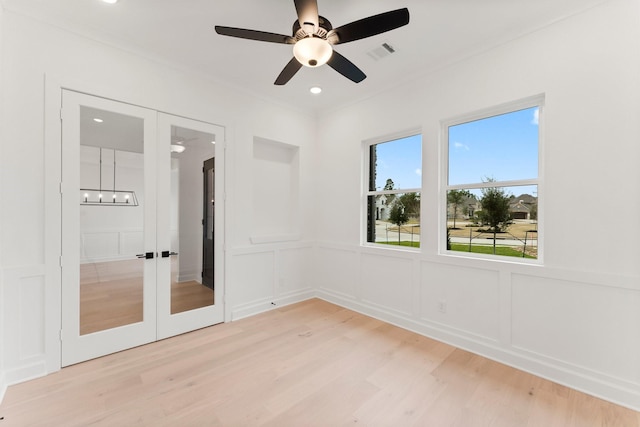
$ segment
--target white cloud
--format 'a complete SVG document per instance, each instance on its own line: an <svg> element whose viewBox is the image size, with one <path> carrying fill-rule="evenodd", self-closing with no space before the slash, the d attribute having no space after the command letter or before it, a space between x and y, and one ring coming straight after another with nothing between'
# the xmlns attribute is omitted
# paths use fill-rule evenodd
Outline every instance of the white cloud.
<svg viewBox="0 0 640 427"><path fill-rule="evenodd" d="M422 170L423 169L419 168L415 170L416 175L421 176L422 174Z"/></svg>
<svg viewBox="0 0 640 427"><path fill-rule="evenodd" d="M531 123L531 124L536 125L540 124L539 123L539 110L537 107L534 111L533 116Z"/></svg>
<svg viewBox="0 0 640 427"><path fill-rule="evenodd" d="M459 149L457 150L462 150L469 151L470 149L468 145L458 142L454 142L454 148Z"/></svg>

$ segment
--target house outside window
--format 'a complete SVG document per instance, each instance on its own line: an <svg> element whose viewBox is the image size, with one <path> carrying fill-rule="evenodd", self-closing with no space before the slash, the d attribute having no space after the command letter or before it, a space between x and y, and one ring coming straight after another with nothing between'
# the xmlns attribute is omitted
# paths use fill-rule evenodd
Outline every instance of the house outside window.
<svg viewBox="0 0 640 427"><path fill-rule="evenodd" d="M539 242L542 233L539 215L540 196L540 127L544 98L540 95L443 122L444 147L443 151L444 161L444 221L445 237L441 246L446 253L476 257L514 257L526 260L540 260Z"/></svg>
<svg viewBox="0 0 640 427"><path fill-rule="evenodd" d="M366 244L384 245L388 247L420 248L420 199L422 182L422 139L419 133L410 132L396 137L365 142L366 171L365 188L365 239Z"/></svg>

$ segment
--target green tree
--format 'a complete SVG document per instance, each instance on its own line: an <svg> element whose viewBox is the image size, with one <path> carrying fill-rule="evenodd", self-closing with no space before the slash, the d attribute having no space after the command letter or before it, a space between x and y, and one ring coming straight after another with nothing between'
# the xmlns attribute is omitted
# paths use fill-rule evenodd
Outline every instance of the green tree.
<svg viewBox="0 0 640 427"><path fill-rule="evenodd" d="M420 216L420 197L419 193L413 192L402 194L399 198L398 197L399 202L404 206L405 212L409 218L415 218L419 220Z"/></svg>
<svg viewBox="0 0 640 427"><path fill-rule="evenodd" d="M456 229L456 221L458 209L461 204L467 199L472 197L472 194L467 190L450 190L447 195L447 203L453 207L453 228Z"/></svg>
<svg viewBox="0 0 640 427"><path fill-rule="evenodd" d="M394 188L394 184L393 180L389 178L388 180L387 178L384 188L384 190L393 190Z"/></svg>
<svg viewBox="0 0 640 427"><path fill-rule="evenodd" d="M407 222L409 217L402 202L398 198L393 204L390 210L389 215L389 220L394 224L398 226L398 240L399 246L401 241L401 226Z"/></svg>
<svg viewBox="0 0 640 427"><path fill-rule="evenodd" d="M496 248L496 233L503 231L512 223L509 208L509 203L510 197L503 188L493 187L481 189L482 194L481 203L482 209L479 215L484 223L488 225L493 234L493 249L494 255ZM487 178L486 182L494 182L495 180L491 178Z"/></svg>

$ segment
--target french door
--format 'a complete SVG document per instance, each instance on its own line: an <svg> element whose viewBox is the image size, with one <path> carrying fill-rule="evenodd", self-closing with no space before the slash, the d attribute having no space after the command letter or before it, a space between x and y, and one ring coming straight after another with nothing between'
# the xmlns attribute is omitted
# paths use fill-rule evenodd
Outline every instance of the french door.
<svg viewBox="0 0 640 427"><path fill-rule="evenodd" d="M223 321L223 286L221 274L214 277L215 289L204 286L202 278L203 255L202 251L203 211L206 201L198 187L202 187L202 159L216 158L214 141L224 141L223 128L85 94L64 90L62 110L62 323L62 366L68 365L140 345ZM216 243L212 256L222 265L221 243ZM222 225L219 220L213 226L222 233ZM222 193L221 182L212 195Z"/></svg>

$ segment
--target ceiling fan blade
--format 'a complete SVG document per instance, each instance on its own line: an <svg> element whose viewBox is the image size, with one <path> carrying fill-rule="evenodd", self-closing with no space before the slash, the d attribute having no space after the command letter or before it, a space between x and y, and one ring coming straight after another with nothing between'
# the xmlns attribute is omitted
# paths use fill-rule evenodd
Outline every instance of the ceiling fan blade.
<svg viewBox="0 0 640 427"><path fill-rule="evenodd" d="M229 27L219 26L215 26L215 30L218 34L228 36L259 41L286 44L295 44L295 39L290 36L266 32L254 30Z"/></svg>
<svg viewBox="0 0 640 427"><path fill-rule="evenodd" d="M301 28L305 29L306 33L315 33L319 26L318 9L317 4L317 0L294 0L295 5L299 23ZM312 24L313 29L309 28Z"/></svg>
<svg viewBox="0 0 640 427"><path fill-rule="evenodd" d="M335 70L344 76L356 83L360 82L366 78L366 76L359 68L346 58L334 50L332 55L327 64Z"/></svg>
<svg viewBox="0 0 640 427"><path fill-rule="evenodd" d="M327 39L334 44L338 44L345 43L365 38L386 32L408 24L409 22L409 12L407 8L402 8L372 16L356 21L349 23L334 29L328 34Z"/></svg>
<svg viewBox="0 0 640 427"><path fill-rule="evenodd" d="M297 72L302 66L302 65L294 56L284 68L279 75L274 83L276 85L283 85L287 83Z"/></svg>

